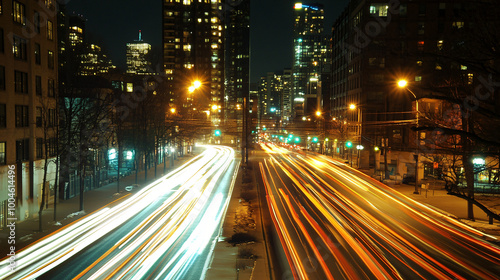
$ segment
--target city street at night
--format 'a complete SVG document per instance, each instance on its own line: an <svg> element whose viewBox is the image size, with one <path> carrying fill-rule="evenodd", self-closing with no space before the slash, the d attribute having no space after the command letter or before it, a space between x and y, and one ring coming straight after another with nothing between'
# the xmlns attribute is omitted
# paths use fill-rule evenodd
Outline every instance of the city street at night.
<svg viewBox="0 0 500 280"><path fill-rule="evenodd" d="M321 0L299 1L235 0L0 0L0 280L142 279L217 280L433 279L500 280L500 6L497 0Z"/></svg>

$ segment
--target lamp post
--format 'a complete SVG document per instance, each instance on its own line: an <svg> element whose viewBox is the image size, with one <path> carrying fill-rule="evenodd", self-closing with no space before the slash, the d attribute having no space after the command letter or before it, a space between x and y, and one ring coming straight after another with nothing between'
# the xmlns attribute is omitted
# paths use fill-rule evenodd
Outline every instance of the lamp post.
<svg viewBox="0 0 500 280"><path fill-rule="evenodd" d="M326 127L326 119L323 115L323 113L319 110L315 113L318 118L319 121L323 120L322 121L322 126L323 144L324 145L320 146L321 150L321 154L325 154L326 148L326 144L325 142L327 138ZM319 127L321 127L321 123L320 122Z"/></svg>
<svg viewBox="0 0 500 280"><path fill-rule="evenodd" d="M418 185L418 178L419 158L419 143L420 139L419 138L419 133L417 129L416 132L416 155L414 155L415 163L416 161L415 172L415 187L414 194L419 194ZM402 79L397 82L398 86L398 87L406 89L409 93L411 93L415 100L416 104L416 127L418 127L419 123L419 117L418 100L415 94L412 90L407 87L407 81L403 79Z"/></svg>

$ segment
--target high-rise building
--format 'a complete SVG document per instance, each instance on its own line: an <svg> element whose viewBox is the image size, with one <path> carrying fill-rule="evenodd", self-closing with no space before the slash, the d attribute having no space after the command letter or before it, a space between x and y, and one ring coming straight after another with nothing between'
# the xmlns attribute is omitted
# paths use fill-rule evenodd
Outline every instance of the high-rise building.
<svg viewBox="0 0 500 280"><path fill-rule="evenodd" d="M225 40L225 50L226 54L225 61L226 66L225 71L226 88L225 89L225 117L229 119L240 118L242 114L243 98L249 96L250 48L250 0L245 0L241 1L234 1L234 6L230 0L226 4L225 27L226 31Z"/></svg>
<svg viewBox="0 0 500 280"><path fill-rule="evenodd" d="M209 111L212 122L216 125L220 124L224 103L224 26L222 21L224 8L221 0L203 1L179 0L163 0L163 66L168 84L167 91L172 96L170 105L178 107L178 113L196 108L198 112ZM201 86L191 94L187 89L197 80L201 82Z"/></svg>
<svg viewBox="0 0 500 280"><path fill-rule="evenodd" d="M293 102L292 97L292 90L293 82L292 78L293 74L291 69L284 69L282 77L283 87L282 85L281 106L281 119L283 123L283 125L286 125L292 118L292 106Z"/></svg>
<svg viewBox="0 0 500 280"><path fill-rule="evenodd" d="M69 17L68 28L68 36L69 42L71 47L74 48L84 43L85 25L85 21L86 21L84 17L80 15L72 15Z"/></svg>
<svg viewBox="0 0 500 280"><path fill-rule="evenodd" d="M139 39L131 43L127 43L126 54L126 58L127 68L126 73L129 74L146 75L152 73L151 67L151 63L148 56L151 50L151 45L143 41L141 31L139 31Z"/></svg>
<svg viewBox="0 0 500 280"><path fill-rule="evenodd" d="M421 0L409 1L402 1L397 5L364 0L365 1L350 1L349 5L335 22L333 27L332 72L332 94L330 102L332 115L339 122L347 124L347 134L344 138L364 147L361 157L366 159L366 163L373 163L380 153L374 152L374 147L390 147L391 152L387 158L388 166L393 162L395 173L406 174L415 172L415 163L412 156L418 148L425 137L424 132L419 135L411 129L424 109L442 113L441 105L435 100L418 100L418 107L421 113L417 113L415 97L432 95L432 89L451 77L444 74L452 72L473 82L475 78L472 70L450 59L449 51L463 48L472 35L463 32L471 19L469 10L477 13L476 1L458 1L454 0L432 1ZM404 77L411 85L411 91L398 89L396 81ZM452 41L454 35L458 37L457 42ZM419 167L419 172L423 173L423 168Z"/></svg>
<svg viewBox="0 0 500 280"><path fill-rule="evenodd" d="M47 171L47 181L46 186L53 187L56 173L56 168L54 164L45 164L52 160L56 152L56 128L58 124L56 111L57 105L57 36L56 32L57 24L55 1L39 1L15 0L0 2L0 181L4 183L11 181L8 177L8 170L14 170L16 179L14 184L16 204L17 208L15 212L18 221L36 215L42 198L43 170ZM0 188L0 229L6 225L6 218L12 216L7 214L7 202L14 192L8 192L8 188Z"/></svg>
<svg viewBox="0 0 500 280"><path fill-rule="evenodd" d="M307 111L308 107L307 102L315 104L319 102L320 96L315 92L308 91L308 89L314 87L309 85L311 83L317 83L327 62L326 56L329 43L328 36L323 34L324 16L324 9L322 4L314 4L308 5L301 3L295 3L294 8L294 16L295 20L293 30L293 41L294 53L292 70L293 74L293 88L292 92L293 100L292 115L297 116L306 115L312 113Z"/></svg>
<svg viewBox="0 0 500 280"><path fill-rule="evenodd" d="M87 76L102 75L108 73L110 69L115 67L111 64L111 60L107 56L102 50L100 46L93 44L87 44L83 50L81 54L79 54L80 61L78 74L82 76Z"/></svg>

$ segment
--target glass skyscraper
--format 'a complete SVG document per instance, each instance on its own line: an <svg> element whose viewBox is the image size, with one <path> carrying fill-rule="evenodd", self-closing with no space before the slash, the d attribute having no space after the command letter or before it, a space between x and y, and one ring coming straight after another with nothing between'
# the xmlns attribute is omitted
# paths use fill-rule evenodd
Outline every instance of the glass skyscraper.
<svg viewBox="0 0 500 280"><path fill-rule="evenodd" d="M319 4L308 5L300 3L295 3L294 8L294 17L295 19L293 31L293 41L294 53L292 71L293 88L292 89L293 104L292 109L292 117L308 115L307 104L309 99L311 104L319 102L312 100L320 98L317 92L311 92L308 90L310 81L317 83L320 77L326 57L328 42L327 36L323 35L324 15L324 10L323 5Z"/></svg>

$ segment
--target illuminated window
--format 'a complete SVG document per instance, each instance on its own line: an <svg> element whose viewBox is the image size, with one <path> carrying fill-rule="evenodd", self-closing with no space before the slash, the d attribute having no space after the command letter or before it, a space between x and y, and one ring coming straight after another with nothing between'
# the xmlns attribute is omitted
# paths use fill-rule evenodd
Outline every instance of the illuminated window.
<svg viewBox="0 0 500 280"><path fill-rule="evenodd" d="M370 7L370 11L369 9L370 15L376 16L385 17L387 16L388 9L388 5L383 3L373 3Z"/></svg>
<svg viewBox="0 0 500 280"><path fill-rule="evenodd" d="M25 39L15 36L13 36L13 42L12 46L14 57L17 59L23 60L27 60L27 42Z"/></svg>
<svg viewBox="0 0 500 280"><path fill-rule="evenodd" d="M54 52L49 50L48 51L48 59L47 57L48 63L47 61L48 65L49 70L50 69L54 69Z"/></svg>
<svg viewBox="0 0 500 280"><path fill-rule="evenodd" d="M442 65L441 67L440 63L436 62L435 67L436 70L442 70Z"/></svg>
<svg viewBox="0 0 500 280"><path fill-rule="evenodd" d="M423 65L423 61L421 60L419 60L416 62L417 66L422 66Z"/></svg>
<svg viewBox="0 0 500 280"><path fill-rule="evenodd" d="M470 73L468 75L468 83L469 85L473 83L474 78L474 74Z"/></svg>
<svg viewBox="0 0 500 280"><path fill-rule="evenodd" d="M464 22L462 21L456 21L452 23L452 26L458 29L460 29L464 27Z"/></svg>
<svg viewBox="0 0 500 280"><path fill-rule="evenodd" d="M467 66L465 65L461 65L461 70L465 71L466 69L467 71Z"/></svg>
<svg viewBox="0 0 500 280"><path fill-rule="evenodd" d="M415 82L421 82L422 80L422 76L415 76Z"/></svg>
<svg viewBox="0 0 500 280"><path fill-rule="evenodd" d="M17 1L13 1L13 11L12 13L14 22L24 25L26 24L25 13L25 5Z"/></svg>
<svg viewBox="0 0 500 280"><path fill-rule="evenodd" d="M417 44L417 48L419 51L423 51L424 50L424 46L425 42L423 41L418 41Z"/></svg>
<svg viewBox="0 0 500 280"><path fill-rule="evenodd" d="M443 51L443 40L438 40L437 43L437 49L441 51L442 49Z"/></svg>
<svg viewBox="0 0 500 280"><path fill-rule="evenodd" d="M186 5L190 5L191 4L191 0L183 0L183 4Z"/></svg>
<svg viewBox="0 0 500 280"><path fill-rule="evenodd" d="M2 4L2 0L0 0L0 14L4 13L3 12L3 8L2 10L3 5Z"/></svg>
<svg viewBox="0 0 500 280"><path fill-rule="evenodd" d="M53 22L49 20L47 20L47 39L52 40L53 40Z"/></svg>
<svg viewBox="0 0 500 280"><path fill-rule="evenodd" d="M184 45L183 48L184 51L191 51L191 45Z"/></svg>
<svg viewBox="0 0 500 280"><path fill-rule="evenodd" d="M126 86L127 92L133 92L133 83L127 83Z"/></svg>

